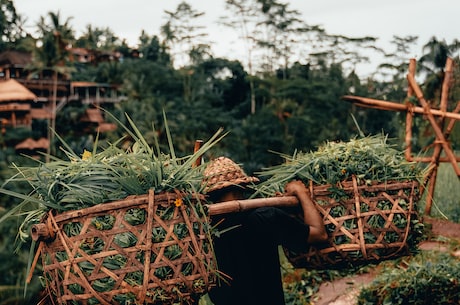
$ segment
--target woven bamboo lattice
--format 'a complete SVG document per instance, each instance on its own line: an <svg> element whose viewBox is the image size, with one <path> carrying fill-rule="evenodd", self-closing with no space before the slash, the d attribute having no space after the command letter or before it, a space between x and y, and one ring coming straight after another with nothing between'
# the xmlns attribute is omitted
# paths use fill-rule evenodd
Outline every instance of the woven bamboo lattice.
<svg viewBox="0 0 460 305"><path fill-rule="evenodd" d="M403 182L391 181L383 183L373 183L369 185L358 185L357 179L354 177L348 181L342 182L340 186L334 187L327 185L310 185L310 189L314 202L321 214L329 236L328 242L320 246L311 247L308 253L297 254L285 249L286 256L293 266L300 268L324 268L341 267L394 258L408 254L411 250L411 243L415 243L416 235L413 225L418 223L418 218L414 205L418 199L418 181Z"/></svg>
<svg viewBox="0 0 460 305"><path fill-rule="evenodd" d="M201 199L196 196L172 193L155 194L151 192L144 195L129 197L123 200L103 204L81 210L65 212L54 216L50 213L46 222L50 231L56 234L52 242L43 241L41 253L46 284L58 304L171 304L177 302L185 305L205 293L214 284L215 278L214 258L210 242L207 223L208 217L203 213L196 212L191 206Z"/></svg>

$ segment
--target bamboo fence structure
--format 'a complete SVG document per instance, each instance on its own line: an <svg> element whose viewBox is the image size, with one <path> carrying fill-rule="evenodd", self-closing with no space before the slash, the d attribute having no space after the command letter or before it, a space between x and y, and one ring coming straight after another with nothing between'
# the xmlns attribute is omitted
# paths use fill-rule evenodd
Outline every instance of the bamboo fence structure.
<svg viewBox="0 0 460 305"><path fill-rule="evenodd" d="M448 57L445 67L440 100L438 108L433 108L430 104L424 97L421 89L415 80L416 62L415 58L410 60L407 78L408 83L407 98L404 104L356 96L347 95L342 97L343 100L354 103L356 106L392 111L406 112L405 145L405 160L418 162L429 163L429 171L422 186L423 191L427 188L427 193L425 211L426 215L430 215L436 183L438 169L440 162L450 162L456 175L460 180L460 169L458 165L460 161L460 157L455 155L448 140L451 133L457 120L460 120L460 101L457 101L455 108L451 111L448 111L448 97L453 78L453 60ZM430 124L436 137L433 143L433 152L431 157L417 157L412 155L412 130L413 118L415 114L421 114ZM409 101L414 96L420 105L415 105L409 102ZM445 156L441 156L443 152Z"/></svg>

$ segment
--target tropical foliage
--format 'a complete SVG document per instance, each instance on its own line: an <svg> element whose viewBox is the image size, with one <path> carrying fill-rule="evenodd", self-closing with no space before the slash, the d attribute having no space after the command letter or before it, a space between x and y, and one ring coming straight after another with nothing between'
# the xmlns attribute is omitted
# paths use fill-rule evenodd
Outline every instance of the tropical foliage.
<svg viewBox="0 0 460 305"><path fill-rule="evenodd" d="M30 70L39 73L45 69L53 71L53 78L68 76L73 80L102 82L117 85L126 98L122 103L108 106L106 110L125 126L127 113L148 143L158 140L161 150L169 153L166 128L162 119L165 111L178 157L189 154L196 139L208 139L221 126L230 133L212 149L213 156L226 155L244 164L246 171L250 173L283 162L282 155L294 155L296 151L311 151L327 141L347 141L359 134L370 135L384 133L396 142L396 148L401 148L404 131L404 115L378 110L358 108L341 100L341 95L350 94L400 102L406 99L406 74L408 60L417 37L395 37L392 42L393 50L381 50L375 45L377 37L346 37L342 35L331 35L320 26L306 24L296 11L287 4L277 0L225 1L228 16L220 21L235 31L246 29L241 38L245 43L246 56L238 60L215 57L201 22L203 14L184 1L175 10L166 12L167 20L158 34L140 33L138 46L130 46L109 28L89 26L77 38L70 22L71 18L52 12L40 19L35 28L37 34L24 31L23 19L10 0L1 0L0 27L2 34L0 50L26 50L33 53L35 58ZM0 183L13 176L12 163L19 168L29 166L32 160L16 154L13 147L19 140L44 130L45 135L52 125L56 133L50 133L49 137L59 136L68 146L63 150L59 141L53 141L52 150L61 161L70 152L75 156L81 156L85 150L96 152L94 145L97 136L100 147L111 147L118 139L131 136L125 129L99 135L82 132L76 118L85 108L67 105L49 122L41 122L33 131L7 128L0 135ZM447 42L434 36L424 47L419 63L424 67L419 74L426 97L435 105L438 101L446 56L451 56L458 64L458 41ZM25 270L28 249L19 249L19 255L1 266L9 276L2 277L0 285L12 287L12 296L23 299L16 286L23 284L24 274L19 272L11 274L11 270ZM67 51L70 46L81 47L97 52L116 52L122 60L101 63L97 65L70 62ZM363 78L355 72L356 64L369 62L368 50L384 54L387 62L383 62L373 75ZM16 237L11 228L14 224L10 221L1 224L0 254L8 258L14 246ZM433 137L420 117L414 121L414 149L422 149ZM456 101L460 99L460 72L457 64L450 99ZM3 195L0 199L1 213L18 204L17 200ZM456 126L451 137L451 145L457 150L460 143ZM11 191L25 193L28 189L25 182Z"/></svg>

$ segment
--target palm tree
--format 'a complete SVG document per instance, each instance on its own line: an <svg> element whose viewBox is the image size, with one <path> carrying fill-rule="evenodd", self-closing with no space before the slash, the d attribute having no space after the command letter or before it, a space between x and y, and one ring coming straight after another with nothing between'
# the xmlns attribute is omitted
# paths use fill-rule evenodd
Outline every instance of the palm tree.
<svg viewBox="0 0 460 305"><path fill-rule="evenodd" d="M163 35L165 44L169 49L173 63L177 68L182 67L202 61L204 59L211 57L209 42L207 38L208 35L205 31L205 27L199 24L198 21L203 17L205 13L196 10L191 7L192 6L183 0L177 7L175 11L164 11L167 16L167 22L161 26L161 34Z"/></svg>
<svg viewBox="0 0 460 305"><path fill-rule="evenodd" d="M420 69L422 72L426 73L425 84L425 90L426 98L433 99L439 96L441 87L444 77L444 68L448 57L453 57L460 49L460 42L455 39L450 45L444 40L439 40L435 37L432 37L423 47L424 55L419 59Z"/></svg>
<svg viewBox="0 0 460 305"><path fill-rule="evenodd" d="M427 70L431 72L435 72L438 70L443 70L445 64L448 57L452 57L456 51L460 50L460 41L454 40L452 44L448 44L445 40L439 40L433 36L423 47L424 55L420 58L419 62L423 64L423 69Z"/></svg>

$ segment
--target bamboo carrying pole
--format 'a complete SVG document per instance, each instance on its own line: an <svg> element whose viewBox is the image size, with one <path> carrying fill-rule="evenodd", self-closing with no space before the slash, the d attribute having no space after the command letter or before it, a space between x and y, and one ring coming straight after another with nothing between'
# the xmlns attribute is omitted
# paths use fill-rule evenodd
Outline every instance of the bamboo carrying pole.
<svg viewBox="0 0 460 305"><path fill-rule="evenodd" d="M296 196L276 196L278 197L259 198L240 200L235 200L211 204L207 205L208 211L210 215L217 215L229 213L233 213L246 211L257 208L270 206L275 207L295 207L299 206L299 202ZM384 189L393 191L398 189L412 187L412 182L402 182L397 184L386 184ZM355 187L359 190L365 190L369 192L376 192L382 189L378 186L361 185ZM315 197L328 195L331 193L327 187L323 189L316 189L314 193ZM343 187L343 191L354 191L354 187ZM313 194L313 184L310 184L310 194Z"/></svg>
<svg viewBox="0 0 460 305"><path fill-rule="evenodd" d="M212 204L208 204L207 208L210 215L218 215L232 213L242 212L262 207L272 206L273 207L294 207L299 206L299 202L296 196L280 196L276 197L247 199L241 200L234 200ZM36 241L42 240L51 237L50 233L55 233L47 228L44 228L47 224L35 224L32 229L34 233L32 237ZM60 221L68 219L73 217L85 215L89 213L82 213L77 210L77 211L67 213L65 214L70 214L65 217L58 215L57 217ZM91 212L95 211L95 207L87 208ZM105 204L105 207L112 205L110 204ZM141 199L146 198L143 195ZM124 202L120 202L125 206ZM130 200L132 203L133 199Z"/></svg>
<svg viewBox="0 0 460 305"><path fill-rule="evenodd" d="M219 215L223 214L241 212L262 207L270 206L275 207L295 207L299 205L298 197L292 196L279 196L281 197L260 198L240 200L235 200L229 201L213 204L208 205L207 207L210 215Z"/></svg>

